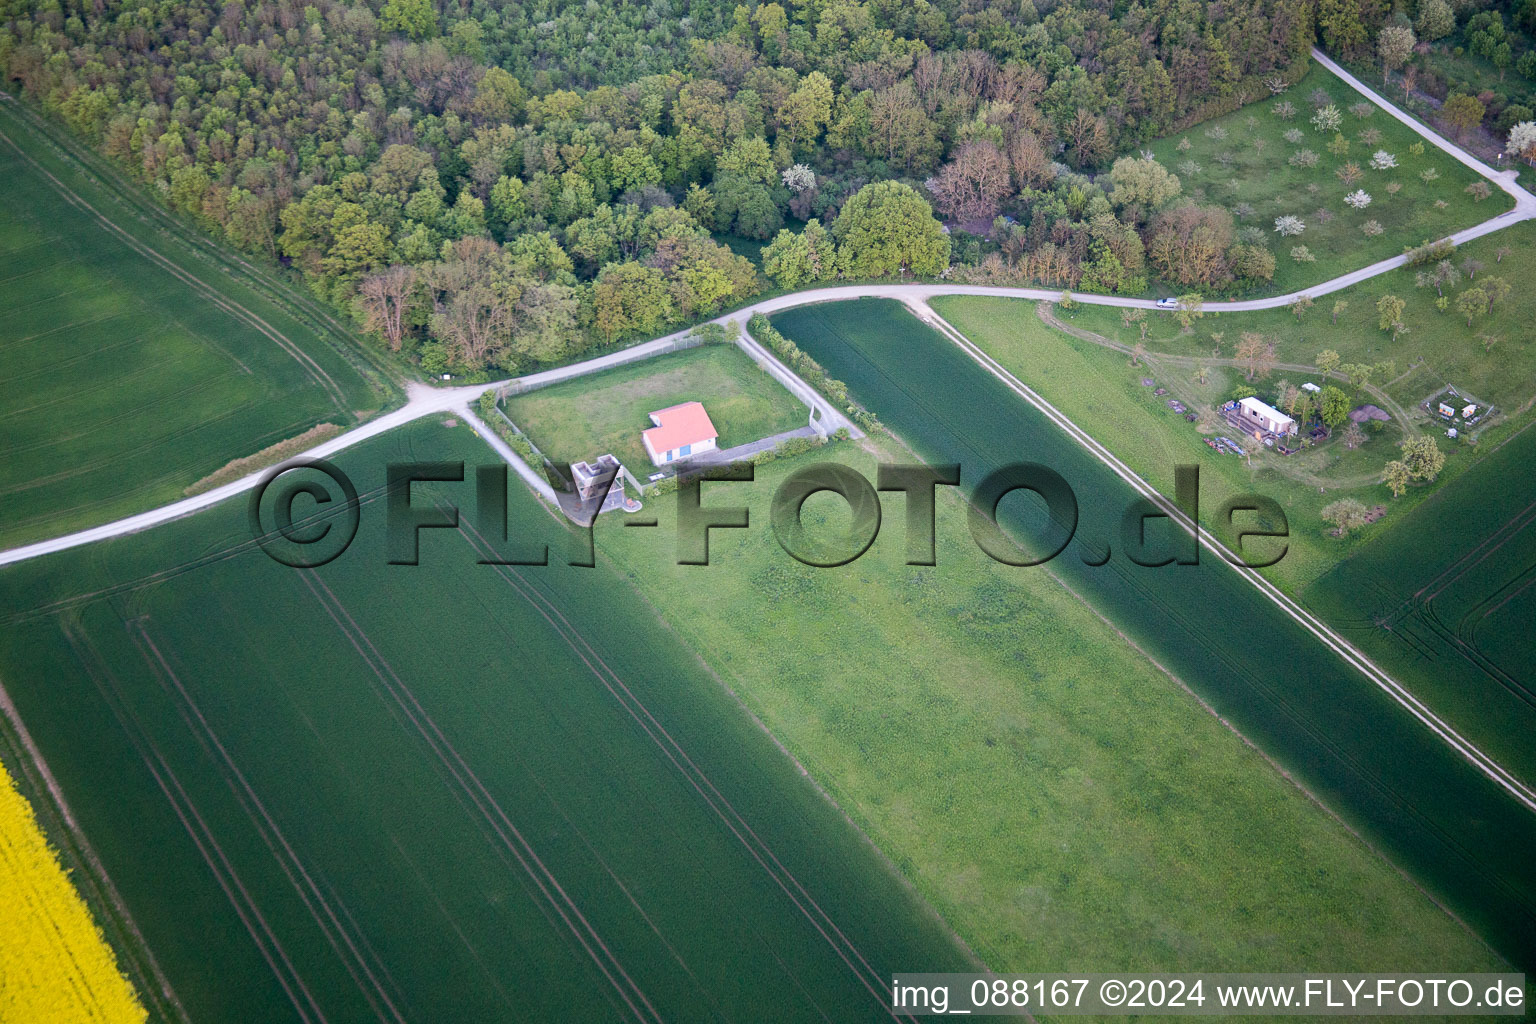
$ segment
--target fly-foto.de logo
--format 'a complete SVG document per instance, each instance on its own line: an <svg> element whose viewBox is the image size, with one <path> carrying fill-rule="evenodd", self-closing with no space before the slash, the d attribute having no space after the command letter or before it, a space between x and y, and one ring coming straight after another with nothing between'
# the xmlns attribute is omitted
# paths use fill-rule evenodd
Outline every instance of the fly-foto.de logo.
<svg viewBox="0 0 1536 1024"><path fill-rule="evenodd" d="M1214 544L1201 524L1198 465L1177 465L1173 500L1155 494L1131 498L1112 525L1110 539L1079 538L1080 504L1072 485L1058 472L1040 463L1019 462L989 471L966 493L968 533L979 549L996 562L1018 567L1040 566L1058 557L1077 539L1076 556L1092 567L1118 557L1147 568L1198 564L1203 543L1242 568L1264 568L1285 555L1289 527L1282 508L1268 496L1247 493L1226 499L1208 522L1224 535ZM253 538L274 560L296 568L316 568L342 555L357 537L364 505L383 499L386 560L391 565L419 565L423 530L470 528L483 548L479 564L541 566L551 565L549 546L509 535L508 466L500 462L467 469L465 462L388 463L380 486L360 494L348 475L325 460L299 459L269 470L252 494L247 513ZM776 485L769 509L769 528L784 552L804 565L827 568L851 564L872 548L884 525L883 493L901 508L905 563L914 566L936 565L939 488L962 486L960 464L879 464L874 480L844 463L824 462L799 468ZM716 466L679 478L673 526L677 565L709 566L711 531L752 529L751 508L721 501L736 486L756 484L754 464ZM658 528L660 518L622 512L640 503L609 501L610 491L624 487L617 471L592 486L555 491L560 508L586 536L565 564L588 568L595 564L592 530L603 511L617 510L625 527ZM827 531L807 525L804 507L812 497L826 494L845 505L844 528ZM1248 540L1266 538L1261 551L1249 551ZM433 498L423 498L422 487L431 485Z"/></svg>

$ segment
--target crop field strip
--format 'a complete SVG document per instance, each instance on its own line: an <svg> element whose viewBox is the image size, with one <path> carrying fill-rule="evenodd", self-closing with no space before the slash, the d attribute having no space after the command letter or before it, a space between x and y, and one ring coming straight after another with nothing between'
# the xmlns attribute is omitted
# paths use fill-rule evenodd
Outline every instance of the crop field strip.
<svg viewBox="0 0 1536 1024"><path fill-rule="evenodd" d="M542 899L547 918L555 915L585 952L636 1020L659 1020L655 1008L599 934L483 782L364 631L334 592L308 570L302 570L303 581L397 707L402 721L410 724L457 786L456 800L481 818L502 849L496 851L510 870L515 865Z"/></svg>
<svg viewBox="0 0 1536 1024"><path fill-rule="evenodd" d="M345 396L337 382L305 351L259 316L213 289L169 259L140 242L76 193L31 157L7 135L0 130L0 139L38 175L44 178L64 201L90 216L99 227L111 233L142 258L154 264L197 293L198 297L249 325L278 346L302 367L312 380L326 391L335 403L338 411L345 411Z"/></svg>
<svg viewBox="0 0 1536 1024"><path fill-rule="evenodd" d="M1114 535L1107 510L1124 508L1134 492L956 349L894 303L814 307L781 314L775 322L925 457L962 463L969 482L1015 458L1044 462L1062 473L1078 492L1085 519L1077 541L1050 567L1247 733L1347 819L1361 826L1511 957L1530 951L1536 932L1536 882L1523 851L1536 841L1536 821L1485 780L1224 567L1208 565L1151 571L1112 559L1106 569L1087 569L1077 556L1082 539ZM1242 630L1242 643L1233 643L1233 630ZM1003 518L1021 526L1004 506Z"/></svg>
<svg viewBox="0 0 1536 1024"><path fill-rule="evenodd" d="M661 723L558 608L512 566L497 565L494 570L563 637L573 651L656 746L749 853L832 948L878 1002L884 999L885 976L871 966L867 958L780 860L701 768L694 762ZM472 546L486 557L495 557L495 547L470 526L461 527L461 533L473 534Z"/></svg>
<svg viewBox="0 0 1536 1024"><path fill-rule="evenodd" d="M90 179L27 123L13 103L0 106L0 168L6 175L9 202L0 219L0 240L7 248L10 279L0 293L0 366L4 369L5 412L0 415L0 447L6 467L0 486L9 508L0 544L50 535L173 500L185 487L235 456L253 452L328 419L346 425L379 401L379 395L357 369L278 308L223 279L208 283L205 269L177 264L192 260L172 233L149 234L99 180Z"/></svg>
<svg viewBox="0 0 1536 1024"><path fill-rule="evenodd" d="M0 770L0 909L0 949L6 950L5 981L0 1007L10 1020L64 1020L119 1024L142 1021L145 1017L129 983L119 973L110 948L104 944L98 927L55 856L30 807L7 774Z"/></svg>
<svg viewBox="0 0 1536 1024"><path fill-rule="evenodd" d="M113 222L153 248L165 239L193 264L215 277L216 291L250 308L258 309L286 335L302 336L311 333L323 344L317 349L328 364L337 359L370 382L380 394L392 394L391 373L385 361L356 342L355 330L330 307L288 282L270 268L254 262L197 227L182 220L147 195L142 185L125 178L120 168L23 103L0 104L0 108L18 120L32 139L41 142L55 159L89 181L91 192L109 206L121 209L123 217Z"/></svg>
<svg viewBox="0 0 1536 1024"><path fill-rule="evenodd" d="M188 963L185 941L174 936L162 958L193 1014L224 999L251 998L277 1016L317 1022L347 1016L414 1019L443 986L423 981L419 958L475 972L462 1005L511 1008L531 980L541 978L550 991L608 1007L599 1014L643 1020L731 1010L771 977L787 988L789 1016L871 1017L883 998L885 974L910 959L962 966L964 957L872 854L708 677L693 669L671 672L668 688L687 680L716 693L661 693L652 663L675 664L664 648L622 655L615 636L561 583L543 585L542 573L573 573L581 594L612 596L616 581L588 583L563 565L502 575L471 562L452 571L392 568L400 582L461 595L430 615L494 638L466 665L468 691L444 704L444 680L422 676L419 629L399 628L407 609L343 572L286 570L266 561L236 526L234 504L174 527L199 533L198 556L78 596L58 591L12 624L42 639L57 624L55 677L98 694L75 728L109 728L98 745L136 760L129 787L147 782L162 805L135 833L157 836L174 877L207 876L189 889L180 920L226 921L239 935L228 970L252 956L271 981L216 987ZM560 651L568 666L538 684L562 696L535 716L565 739L518 740L517 713L477 706L492 693L482 667L504 662L513 679L535 651ZM518 917L543 922L520 941L523 966L511 970L497 913L458 890L496 877L517 892ZM401 958L402 926L382 923L376 885L394 878L399 914L434 903L417 928L455 951ZM432 424L409 427L373 445L417 457L468 445L471 435ZM307 691L281 665L300 638L324 651L327 692ZM8 641L0 667L45 749L64 720L34 713ZM424 555L461 562L491 548L468 525ZM334 847L338 833L369 851L381 882L363 884ZM734 739L701 741L698 723L678 722L678 710L701 702ZM407 780L392 827L369 819L387 779ZM114 542L108 559L142 563L145 547L168 553L156 533ZM260 598L214 582L251 565L263 566ZM224 621L241 639L219 654L190 628ZM215 673L218 658L274 683L235 687ZM513 503L519 522L553 528L554 520L525 495ZM639 773L619 786L635 806L593 818L618 779ZM142 916L149 942L162 950L168 925L151 905ZM143 899L145 876L108 856L109 868ZM124 834L98 821L92 833L111 837L116 858L143 856L119 845ZM81 798L86 827L111 797L92 793ZM333 745L327 727L341 714L357 737ZM430 813L435 824L419 835L399 831L414 813ZM488 713L502 736L492 761L482 729ZM379 763L379 782L352 759L365 747ZM86 771L75 759L51 754L71 767L65 790ZM748 747L774 762L740 761L744 728ZM700 935L679 932L681 900ZM258 751L283 750L283 765L264 763ZM581 675L590 694L566 708ZM904 937L870 930L904 921ZM181 606L211 584L200 609ZM678 872L699 892L675 892ZM370 487L364 519L380 510ZM627 831L644 819L655 836Z"/></svg>

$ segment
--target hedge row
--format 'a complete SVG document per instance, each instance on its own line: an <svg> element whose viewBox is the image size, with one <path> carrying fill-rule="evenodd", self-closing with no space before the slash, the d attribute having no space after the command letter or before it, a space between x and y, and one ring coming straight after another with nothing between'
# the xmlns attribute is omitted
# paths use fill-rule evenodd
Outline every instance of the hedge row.
<svg viewBox="0 0 1536 1024"><path fill-rule="evenodd" d="M822 366L774 328L766 316L758 312L749 320L748 327L751 334L766 345L793 371L811 386L836 404L844 407L851 418L864 430L871 431L879 427L879 421L873 414L849 398L846 383L830 376Z"/></svg>

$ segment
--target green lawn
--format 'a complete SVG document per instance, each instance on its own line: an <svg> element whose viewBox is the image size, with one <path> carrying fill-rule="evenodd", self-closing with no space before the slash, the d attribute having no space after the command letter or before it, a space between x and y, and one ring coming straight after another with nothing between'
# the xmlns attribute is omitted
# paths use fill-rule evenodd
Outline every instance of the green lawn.
<svg viewBox="0 0 1536 1024"><path fill-rule="evenodd" d="M1077 495L1077 537L1049 567L1001 571L1004 577L1044 588L1053 576L1246 735L1271 758L1511 957L1524 958L1536 929L1536 884L1527 867L1536 821L1432 735L1430 731L1217 560L1153 569L1131 563L1120 528L1133 491L1032 407L891 300L809 306L778 315L774 324L850 387L850 392L929 462L960 463L962 478L972 488L989 473L1016 461L1040 462L1064 476ZM994 608L996 589L972 571L978 589L942 599L943 614L962 622L995 624L991 642L972 632L968 652L995 652L1014 690L1041 690L1052 708L1085 708L1097 700L1096 722L1120 713L1133 730L1150 721L1141 704L1100 692L1119 683L1115 669L1086 670L1068 661L1057 642L1097 653L1105 646L1096 633L1062 625L1054 614L1034 614L1039 604ZM1199 793L1176 788L1163 798L1127 792L1129 814L1154 813L1160 806L1200 836L1225 827L1190 810ZM1022 740L1012 748L1035 780L1076 778L1070 767L1040 761L1052 740L1036 746ZM917 701L937 717L975 683L969 663L957 661L951 689ZM1038 529L1037 502L1007 498L998 513L1007 528L1032 536ZM935 799L953 804L968 787L953 784L949 767L924 761L916 774L937 779ZM1183 755L1191 749L1188 729L1151 727L1146 742ZM1105 882L1085 867L1062 869L1063 889L1076 885L1103 896ZM1125 764L1144 764L1125 739L1092 733ZM861 655L857 632L843 631L846 653L856 664L884 664L874 650ZM1178 870L1226 869L1213 859L1191 851ZM1246 832L1265 816L1232 809ZM1361 955L1371 955L1386 940L1382 932L1362 942ZM1315 920L1306 913L1295 918L1309 937L1316 938ZM815 687L821 676L808 673L783 685ZM1265 919L1264 936L1287 932L1284 924ZM1105 776L1088 770L1083 781L1099 791ZM828 726L836 731L855 714L851 707ZM1030 800L1016 784L1004 786L1013 799ZM1121 914L1117 889L1102 902ZM1070 899L1060 888L1048 888L1051 901ZM858 592L856 613L864 612L867 598ZM1227 926L1223 935L1246 934L1243 928ZM1015 894L998 890L994 904ZM1113 555L1099 566L1107 542ZM1039 863L1033 850L1021 861Z"/></svg>
<svg viewBox="0 0 1536 1024"><path fill-rule="evenodd" d="M60 148L18 103L0 103L0 174L5 175L7 200L0 210L0 252L4 265L0 304L0 499L5 509L0 545L7 547L100 523L178 499L187 487L235 458L244 457L326 421L348 427L393 398L394 390L333 335L294 310L305 303L241 271L237 261L218 262L207 247L195 248Z"/></svg>
<svg viewBox="0 0 1536 1024"><path fill-rule="evenodd" d="M513 478L508 529L516 545L550 544L548 567L477 565L489 551L475 507L474 465L500 461L465 426L445 429L436 418L403 427L336 457L364 497L359 535L343 556L315 572L279 566L251 543L243 498L158 529L12 567L0 574L0 676L190 1020L290 1021L366 1019L445 1020L755 1019L770 1005L775 1020L888 1020L880 1001L892 974L912 967L956 971L974 966L946 928L674 634L620 572L566 565L576 537ZM414 504L452 501L463 508L460 530L423 530L419 566L386 565L383 467L404 460L469 462L465 483L415 486ZM17 754L0 729L0 755Z"/></svg>
<svg viewBox="0 0 1536 1024"><path fill-rule="evenodd" d="M591 459L610 451L642 479L654 470L639 438L642 431L652 426L648 413L688 401L701 401L720 435L717 444L723 449L807 425L809 411L734 345L708 345L669 354L589 376L582 377L509 398L505 404L507 414L551 460L570 462Z"/></svg>
<svg viewBox="0 0 1536 1024"><path fill-rule="evenodd" d="M1404 247L1447 235L1501 213L1513 203L1498 189L1480 204L1463 191L1479 176L1426 142L1424 155L1414 156L1409 149L1420 137L1380 109L1362 119L1348 109L1365 99L1326 69L1316 66L1288 92L1158 141L1150 147L1160 161L1180 177L1184 195L1233 210L1238 228L1257 226L1276 255L1276 273L1268 294L1295 291L1402 252ZM1314 109L1310 97L1315 90L1325 91L1344 114L1340 131L1350 144L1346 153L1338 156L1328 149L1334 133L1319 133L1310 122ZM1275 232L1275 219L1286 214L1298 217L1307 225L1301 236L1283 237ZM1378 149L1396 155L1396 170L1371 170L1369 162ZM1345 195L1362 188L1373 198L1369 206L1357 211L1344 203ZM1350 161L1360 166L1362 178L1347 186L1335 173ZM1291 166L1291 157L1304 149L1317 154L1317 164L1310 168ZM1296 245L1306 245L1315 262L1296 262L1290 253ZM1288 120L1276 115L1276 108L1289 102L1296 114ZM1383 233L1368 237L1362 230L1369 220L1379 223ZM1295 129L1303 135L1296 143L1285 138L1286 131ZM1439 176L1429 183L1420 177L1427 169ZM1401 190L1393 196L1387 186L1396 181ZM1370 131L1381 135L1376 142L1367 141ZM1251 209L1237 216L1239 203Z"/></svg>

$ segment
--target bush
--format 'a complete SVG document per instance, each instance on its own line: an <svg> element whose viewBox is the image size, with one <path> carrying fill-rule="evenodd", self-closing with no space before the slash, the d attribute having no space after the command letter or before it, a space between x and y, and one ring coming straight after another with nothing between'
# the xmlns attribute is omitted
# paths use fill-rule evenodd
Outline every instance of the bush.
<svg viewBox="0 0 1536 1024"><path fill-rule="evenodd" d="M1450 258L1456 251L1455 243L1448 240L1441 240L1433 243L1427 243L1405 250L1406 261L1405 265L1410 267L1433 263Z"/></svg>
<svg viewBox="0 0 1536 1024"><path fill-rule="evenodd" d="M527 463L536 470L543 465L544 459L527 437L513 429L499 412L497 398L493 391L486 391L480 398L478 402L480 417L493 431Z"/></svg>

